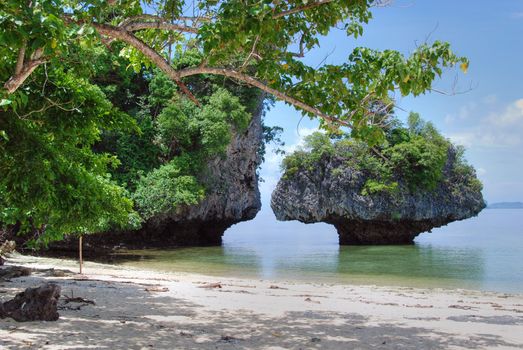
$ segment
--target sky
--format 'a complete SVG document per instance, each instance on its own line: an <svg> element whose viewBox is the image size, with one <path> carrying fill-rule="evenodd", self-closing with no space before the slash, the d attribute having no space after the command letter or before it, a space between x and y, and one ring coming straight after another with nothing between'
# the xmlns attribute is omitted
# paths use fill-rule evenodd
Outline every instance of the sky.
<svg viewBox="0 0 523 350"><path fill-rule="evenodd" d="M438 40L450 42L453 50L458 54L469 58L470 64L467 74L463 74L458 68L445 71L443 77L435 82L434 88L443 91L461 93L448 95L432 92L415 98L411 97L397 99L397 116L404 121L409 111L419 112L425 120L432 121L442 134L467 148L466 159L476 168L478 176L484 185L483 196L490 203L504 201L523 201L523 0L474 1L468 0L396 0L387 7L373 9L373 19L365 28L363 36L357 39L347 37L343 31L334 30L320 40L320 47L308 53L306 63L315 66L323 61L334 64L344 62L354 47L363 46L378 49L394 49L406 54L411 53L420 42ZM265 124L284 127L282 137L286 144L284 149L290 153L302 142L303 137L313 132L319 124L306 118L300 121L301 113L279 101L265 116ZM260 173L265 182L260 183L263 211L269 209L270 195L281 175L279 168L281 158L269 149Z"/></svg>

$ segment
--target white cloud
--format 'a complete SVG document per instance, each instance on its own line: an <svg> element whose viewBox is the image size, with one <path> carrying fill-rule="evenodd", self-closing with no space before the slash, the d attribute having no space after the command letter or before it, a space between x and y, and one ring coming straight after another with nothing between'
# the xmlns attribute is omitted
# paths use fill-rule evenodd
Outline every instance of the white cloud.
<svg viewBox="0 0 523 350"><path fill-rule="evenodd" d="M498 102L498 98L497 95L493 94L489 95L488 95L484 98L483 102L488 105L493 105Z"/></svg>
<svg viewBox="0 0 523 350"><path fill-rule="evenodd" d="M519 99L508 105L503 111L491 113L485 117L478 119L476 126L464 131L451 134L448 136L455 142L467 146L498 146L502 147L513 146L523 146L523 99Z"/></svg>
<svg viewBox="0 0 523 350"><path fill-rule="evenodd" d="M475 134L472 132L456 132L458 133L453 133L448 135L448 136L453 143L464 146L468 148L472 146L473 145L473 141L475 138Z"/></svg>
<svg viewBox="0 0 523 350"><path fill-rule="evenodd" d="M487 172L488 171L484 168L480 167L476 169L476 171L478 175L478 176L482 176L486 174Z"/></svg>
<svg viewBox="0 0 523 350"><path fill-rule="evenodd" d="M523 99L519 99L507 107L504 113L500 115L491 115L488 120L493 124L498 124L502 126L511 127L517 126L522 128L523 124Z"/></svg>
<svg viewBox="0 0 523 350"><path fill-rule="evenodd" d="M454 114L448 114L446 115L444 120L446 124L454 124L454 123L466 120L473 116L475 111L477 107L477 104L473 102L470 102L459 109L458 113Z"/></svg>

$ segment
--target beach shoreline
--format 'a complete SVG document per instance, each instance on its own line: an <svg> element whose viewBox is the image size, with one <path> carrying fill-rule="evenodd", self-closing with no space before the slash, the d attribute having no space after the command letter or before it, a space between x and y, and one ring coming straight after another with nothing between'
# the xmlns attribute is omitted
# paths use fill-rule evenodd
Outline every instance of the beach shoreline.
<svg viewBox="0 0 523 350"><path fill-rule="evenodd" d="M210 276L179 272L173 273L141 270L134 268L86 262L83 275L77 275L78 265L76 261L28 256L15 254L6 263L35 269L32 275L0 283L0 300L5 301L26 288L39 285L47 281L60 284L63 296L72 296L94 301L94 305L83 303L59 304L61 318L55 322L37 322L19 323L9 319L0 320L0 348L13 349L101 349L327 349L473 349L518 349L523 347L523 295L458 289L397 287L267 280Z"/></svg>

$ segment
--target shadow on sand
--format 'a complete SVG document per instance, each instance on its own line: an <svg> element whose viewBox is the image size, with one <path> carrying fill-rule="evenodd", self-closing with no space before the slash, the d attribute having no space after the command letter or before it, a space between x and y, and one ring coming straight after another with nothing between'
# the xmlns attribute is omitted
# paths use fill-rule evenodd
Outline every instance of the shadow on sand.
<svg viewBox="0 0 523 350"><path fill-rule="evenodd" d="M247 311L230 313L226 311L211 312L196 304L157 292L149 292L145 289L155 286L145 284L51 278L45 280L61 285L63 295L92 299L95 291L103 290L103 298L96 300L96 305L78 304L74 307L67 307L61 302L60 319L56 322L40 322L18 323L12 320L0 320L0 334L16 333L18 337L0 336L0 349L44 349L48 348L65 349L283 349L444 349L456 347L473 348L489 348L499 346L518 347L494 335L483 334L465 339L452 334L440 333L430 329L383 323L369 323L367 318L357 314L308 311L287 313L280 317L273 317L252 313ZM0 298L4 301L22 289L22 284L38 285L44 282L44 278L37 275L0 283Z"/></svg>

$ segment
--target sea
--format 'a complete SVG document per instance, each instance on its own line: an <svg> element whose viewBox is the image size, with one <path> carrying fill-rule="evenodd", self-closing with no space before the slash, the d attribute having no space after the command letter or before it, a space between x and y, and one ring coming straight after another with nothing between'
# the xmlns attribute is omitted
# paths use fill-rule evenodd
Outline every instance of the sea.
<svg viewBox="0 0 523 350"><path fill-rule="evenodd" d="M206 275L271 280L286 280L315 283L384 285L432 288L457 288L510 293L523 293L523 209L485 209L477 217L453 223L419 235L413 245L377 246L339 246L337 233L333 226L326 224L304 224L296 221L284 222L277 221L270 210L262 210L254 220L237 224L225 231L222 247L192 247L163 250L154 249L122 252L115 261L119 264L161 271L197 273Z"/></svg>

